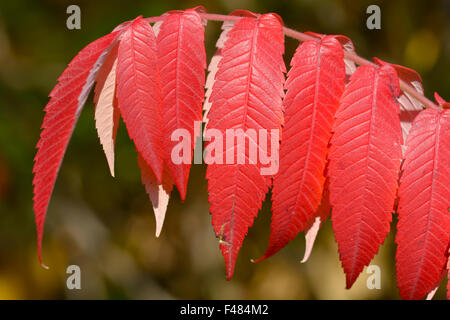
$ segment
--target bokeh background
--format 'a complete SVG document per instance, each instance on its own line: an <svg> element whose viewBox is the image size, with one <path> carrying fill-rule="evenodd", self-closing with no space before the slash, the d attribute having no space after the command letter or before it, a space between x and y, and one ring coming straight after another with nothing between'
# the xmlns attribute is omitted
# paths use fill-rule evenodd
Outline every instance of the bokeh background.
<svg viewBox="0 0 450 320"><path fill-rule="evenodd" d="M437 91L445 98L450 99L450 1L390 1L264 0L184 0L104 1L17 0L0 2L0 299L108 299L160 299L171 298L194 299L399 299L394 273L394 231L390 234L372 263L380 266L382 273L382 290L369 290L366 286L367 274L363 272L351 290L345 290L345 277L340 265L330 221L320 230L316 245L308 263L299 263L304 251L303 233L273 258L258 264L252 264L249 259L259 257L265 251L270 231L270 196L266 201L239 254L234 278L229 282L225 281L224 263L212 227L208 210L205 165L192 165L187 200L182 205L177 191L173 191L162 234L158 240L154 235L155 225L151 206L140 180L135 151L121 122L116 147L116 179L111 178L95 129L92 98L86 105L69 146L56 186L47 217L43 256L49 270L43 269L37 261L34 218L32 210L32 164L48 94L56 83L56 79L76 53L91 41L107 33L120 23L142 14L146 17L160 15L166 11L203 5L208 12L226 14L239 8L262 12L275 12L282 16L286 25L301 31L348 35L353 40L359 54L368 58L376 56L384 60L414 68L422 75L427 97ZM82 277L82 290L66 289L66 267L72 264L80 265ZM366 29L366 9L371 3L381 6L382 30ZM67 30L66 25L66 9L71 3L81 6L81 30ZM220 30L220 23L209 22L206 33L206 48L210 58ZM290 60L298 42L287 38L286 63ZM443 284L435 297L444 298Z"/></svg>

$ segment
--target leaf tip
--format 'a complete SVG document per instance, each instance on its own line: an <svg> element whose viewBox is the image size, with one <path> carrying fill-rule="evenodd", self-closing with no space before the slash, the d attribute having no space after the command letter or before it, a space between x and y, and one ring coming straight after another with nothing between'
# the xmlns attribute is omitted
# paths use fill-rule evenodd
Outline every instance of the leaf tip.
<svg viewBox="0 0 450 320"><path fill-rule="evenodd" d="M351 289L351 288L356 280L357 279L357 275L356 277L348 274L346 276L346 290Z"/></svg>
<svg viewBox="0 0 450 320"><path fill-rule="evenodd" d="M112 159L108 159L108 164L110 173L113 178L115 178L114 160L115 159L110 160Z"/></svg>
<svg viewBox="0 0 450 320"><path fill-rule="evenodd" d="M51 269L50 268L42 262L40 263L41 265L41 267L47 270Z"/></svg>
<svg viewBox="0 0 450 320"><path fill-rule="evenodd" d="M177 184L177 188L179 191L180 198L182 202L184 202L186 198L187 190L187 185L186 187L187 181L183 182L185 183L181 183Z"/></svg>
<svg viewBox="0 0 450 320"><path fill-rule="evenodd" d="M158 220L157 218L156 227L155 234L156 238L159 238L160 235L162 230L163 224L163 223L158 221Z"/></svg>
<svg viewBox="0 0 450 320"><path fill-rule="evenodd" d="M232 278L234 273L235 265L236 258L234 256L234 259L231 259L231 257L228 257L224 254L226 269L226 277L227 281L230 281ZM223 244L220 245L223 246ZM222 250L223 252L223 249Z"/></svg>
<svg viewBox="0 0 450 320"><path fill-rule="evenodd" d="M310 254L311 253L305 252L304 256L300 262L301 264L302 262L302 264L307 262L309 258Z"/></svg>
<svg viewBox="0 0 450 320"><path fill-rule="evenodd" d="M50 269L47 265L43 263L43 261L40 249L39 248L38 256L39 262L42 268L48 270Z"/></svg>
<svg viewBox="0 0 450 320"><path fill-rule="evenodd" d="M264 256L261 257L261 258L254 260L256 259L250 259L251 262L255 264L260 262L266 259L267 258L265 254Z"/></svg>

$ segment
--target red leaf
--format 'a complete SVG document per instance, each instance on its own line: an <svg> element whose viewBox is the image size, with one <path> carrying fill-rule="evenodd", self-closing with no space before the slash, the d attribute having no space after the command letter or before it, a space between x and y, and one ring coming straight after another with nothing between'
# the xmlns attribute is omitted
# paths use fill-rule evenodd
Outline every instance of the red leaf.
<svg viewBox="0 0 450 320"><path fill-rule="evenodd" d="M282 120L282 101L285 66L282 57L284 50L284 38L280 21L274 14L264 14L255 19L245 17L238 21L229 32L223 49L210 100L212 105L208 115L209 121L206 135L213 129L219 130L225 138L225 129L242 129L245 133L249 129L259 130L264 129L268 130L267 138L270 142L272 128L280 131ZM227 279L231 279L237 255L246 234L260 208L271 181L271 175L261 175L261 162L249 163L249 146L245 151L245 164L209 164L207 171L210 211L213 215L212 222L217 236L221 240L220 247L225 258ZM220 157L226 154L222 148L215 155ZM237 144L233 141L235 159ZM213 144L212 140L207 146L205 152ZM251 144L256 144L253 139Z"/></svg>
<svg viewBox="0 0 450 320"><path fill-rule="evenodd" d="M191 9L180 13L169 14L160 25L157 38L158 56L158 64L161 76L161 81L163 101L163 119L164 127L163 144L165 155L165 162L172 175L183 200L185 199L187 184L191 163L175 164L171 158L172 149L180 142L171 140L172 133L178 129L185 129L190 133L191 141L191 159L196 137L194 133L194 121L202 121L202 105L205 93L204 89L205 79L206 57L204 45L204 29L201 18L197 12Z"/></svg>
<svg viewBox="0 0 450 320"><path fill-rule="evenodd" d="M331 216L342 263L347 279L347 288L350 288L365 265L369 263L384 240L388 232L396 194L398 174L401 157L401 132L399 116L399 107L395 98L399 92L398 79L394 69L387 63L379 67L369 66L360 66L353 75L343 94L334 124L329 157L330 201L333 208Z"/></svg>
<svg viewBox="0 0 450 320"><path fill-rule="evenodd" d="M142 183L144 186L152 204L156 222L156 237L159 237L163 225L168 204L171 191L173 187L173 182L167 169L164 166L163 175L163 180L162 184L158 184L152 170L143 158L138 151L138 165L141 170L141 175Z"/></svg>
<svg viewBox="0 0 450 320"><path fill-rule="evenodd" d="M42 265L41 248L46 213L57 175L69 141L79 116L102 64L116 39L117 32L113 32L91 43L78 53L58 79L58 83L49 95L51 99L45 108L46 113L43 121L40 139L37 145L38 150L34 160L35 162L33 170L34 176L33 180L34 190L34 210L37 227L37 242L39 259Z"/></svg>
<svg viewBox="0 0 450 320"><path fill-rule="evenodd" d="M157 181L161 183L163 166L162 139L162 104L160 76L157 66L157 53L155 36L152 29L148 23L139 16L125 29L119 44L117 68L117 97L119 109L128 131L139 152L152 169Z"/></svg>
<svg viewBox="0 0 450 320"><path fill-rule="evenodd" d="M450 111L443 111L432 109L428 109L421 112L415 119L406 144L406 152L402 175L400 180L397 234L396 241L398 245L396 257L397 261L397 282L402 298L407 299L421 299L435 287L440 278L444 266L447 260L446 256L450 235L450 215L448 211L448 198L450 187L450 150L448 142L450 138Z"/></svg>
<svg viewBox="0 0 450 320"><path fill-rule="evenodd" d="M328 148L334 116L341 96L344 90L345 69L343 49L337 39L332 36L326 36L318 42L313 40L302 43L298 48L291 62L292 67L289 72L286 84L287 93L283 103L285 108L285 123L283 127L283 140L280 147L280 165L279 172L274 178L272 194L272 214L271 232L268 249L260 261L276 253L288 243L297 236L298 232L302 231L314 215L317 210L321 200L325 178L324 173Z"/></svg>

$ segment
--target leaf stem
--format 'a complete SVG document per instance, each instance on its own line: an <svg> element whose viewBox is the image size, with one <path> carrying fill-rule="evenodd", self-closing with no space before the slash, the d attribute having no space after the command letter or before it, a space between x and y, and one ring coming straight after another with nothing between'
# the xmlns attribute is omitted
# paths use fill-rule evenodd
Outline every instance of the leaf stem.
<svg viewBox="0 0 450 320"><path fill-rule="evenodd" d="M403 80L399 78L400 88L405 92L409 94L419 101L427 108L434 108L439 109L441 108L426 97L418 92L413 87ZM311 40L318 41L318 39L309 35L303 33L283 26L283 31L286 36L296 39L303 42ZM234 16L218 14L202 13L198 14L203 18L212 21L237 21L242 18L239 16ZM348 52L344 52L345 57L350 60L354 61L357 65L372 65L376 66L376 64L364 58L354 54ZM163 19L163 16L153 17L144 19L150 23L160 21Z"/></svg>

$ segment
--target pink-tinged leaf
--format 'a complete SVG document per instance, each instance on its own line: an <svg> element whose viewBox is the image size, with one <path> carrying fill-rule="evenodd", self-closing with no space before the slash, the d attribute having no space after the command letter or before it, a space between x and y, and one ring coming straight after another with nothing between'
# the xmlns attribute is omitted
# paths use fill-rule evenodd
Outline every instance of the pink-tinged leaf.
<svg viewBox="0 0 450 320"><path fill-rule="evenodd" d="M439 285L437 286L427 294L426 299L427 300L432 300L435 294L439 288Z"/></svg>
<svg viewBox="0 0 450 320"><path fill-rule="evenodd" d="M422 109L423 111L423 104L418 100L412 96L408 92L401 91L398 101L400 105L400 117L403 139L402 150L404 155L406 148L404 144L406 143L406 138L411 128L413 120ZM406 67L398 65L392 65L396 70L399 78L407 83L415 89L418 93L423 94L424 90L422 84L422 80L419 74L415 71Z"/></svg>
<svg viewBox="0 0 450 320"><path fill-rule="evenodd" d="M329 202L329 190L324 186L324 191L322 197L321 202L318 209L314 216L307 224L305 228L305 251L303 259L302 258L301 263L307 262L312 251L319 229L328 218L331 212L331 206Z"/></svg>
<svg viewBox="0 0 450 320"><path fill-rule="evenodd" d="M447 272L447 267L445 264L444 267L442 270L441 275L433 287L433 289L429 292L428 293L426 297L426 300L432 300L435 294L439 288L440 285L442 281L445 277Z"/></svg>
<svg viewBox="0 0 450 320"><path fill-rule="evenodd" d="M139 152L152 169L157 181L161 183L163 167L162 134L162 102L160 76L157 64L157 56L156 39L152 29L148 23L139 16L124 31L118 48L117 75L117 97L119 109L130 136Z"/></svg>
<svg viewBox="0 0 450 320"><path fill-rule="evenodd" d="M356 55L355 49L352 41L347 37L342 35L339 35L335 37L341 44L343 48L344 52L350 53L351 54ZM348 59L350 58L345 57L344 60L345 66L346 82L347 84L350 80L351 75L356 71L357 67L356 63L352 60Z"/></svg>
<svg viewBox="0 0 450 320"><path fill-rule="evenodd" d="M333 129L334 133L331 142L329 157L328 175L330 180L330 202L333 209L331 214L334 232L347 281L347 288L350 288L360 273L378 251L379 246L383 243L389 229L397 188L398 176L401 158L401 146L402 140L399 116L399 107L395 98L399 92L399 83L394 69L388 63L378 67L367 65L358 67L347 86L341 99Z"/></svg>
<svg viewBox="0 0 450 320"><path fill-rule="evenodd" d="M450 111L428 109L421 112L414 121L406 143L407 148L403 165L403 172L400 180L398 213L399 217L396 240L398 246L396 255L397 281L401 297L405 299L421 299L436 286L440 279L441 273L447 260L447 252L450 235L450 218L448 198L450 187L450 137Z"/></svg>
<svg viewBox="0 0 450 320"><path fill-rule="evenodd" d="M163 180L162 184L158 184L155 176L152 170L140 154L138 152L138 165L141 170L141 175L142 183L144 186L152 204L156 222L156 237L159 237L160 233L162 229L170 196L173 186L173 182L168 171L164 167L163 174Z"/></svg>
<svg viewBox="0 0 450 320"><path fill-rule="evenodd" d="M100 69L95 90L94 101L96 105L95 110L95 119L97 131L106 156L111 175L114 177L114 148L116 135L120 118L120 113L117 106L117 102L115 97L116 87L116 76L117 50L118 46L116 45L111 51L102 68Z"/></svg>
<svg viewBox="0 0 450 320"><path fill-rule="evenodd" d="M43 121L40 139L37 145L38 150L34 160L35 162L33 169L34 176L33 180L34 190L34 210L37 228L37 242L39 259L42 265L41 249L45 218L49 202L60 166L77 121L101 66L117 38L117 32L107 35L91 43L78 53L58 79L58 83L50 94L50 100L45 109L46 114Z"/></svg>
<svg viewBox="0 0 450 320"><path fill-rule="evenodd" d="M312 252L313 247L320 228L323 222L319 216L314 216L309 226L305 228L305 250L304 255L301 261L301 263L303 263L307 262Z"/></svg>
<svg viewBox="0 0 450 320"><path fill-rule="evenodd" d="M250 128L257 134L261 128L267 130L267 139L265 143L270 151L272 130L280 131L282 122L282 104L284 76L285 68L282 56L284 52L284 38L279 18L273 14L266 14L252 18L242 17L228 33L216 75L212 93L209 99L212 105L208 114L209 121L207 133L213 129L218 130L226 141L226 129L240 129L247 133ZM236 143L236 139L231 142L234 148L229 148L227 153L234 150L234 163L226 163L225 140L222 147L215 149L215 157L223 159L224 164L214 163L208 165L207 172L210 211L215 232L220 241L220 248L225 259L227 279L231 279L239 249L247 232L259 210L271 183L271 175L261 175L261 169L268 167L259 161L250 161L250 149L254 147L262 153L267 154L267 150L260 150L263 144L261 139L256 146L256 140L246 137L243 145ZM245 148L245 163L237 164L237 152L238 148ZM208 147L218 141L208 142L205 152L208 159L212 155ZM278 138L275 147L278 153Z"/></svg>
<svg viewBox="0 0 450 320"><path fill-rule="evenodd" d="M154 24L152 28L155 36L157 38L160 31L161 26L163 22L164 21L158 21L155 23Z"/></svg>
<svg viewBox="0 0 450 320"><path fill-rule="evenodd" d="M285 123L283 127L283 138L280 147L280 165L278 174L274 177L272 195L272 214L271 233L268 247L264 255L259 261L271 256L277 252L297 236L298 232L304 230L307 224L313 217L319 206L323 192L323 187L325 180L324 173L328 148L334 116L344 89L345 70L343 49L337 39L332 36L325 36L318 42L313 40L302 43L298 48L291 62L292 67L289 72L286 84L287 93L283 103L285 108Z"/></svg>
<svg viewBox="0 0 450 320"><path fill-rule="evenodd" d="M202 106L205 94L204 90L205 80L206 57L204 45L204 28L202 19L195 10L190 9L183 12L170 14L166 16L160 26L157 38L158 58L158 66L160 71L163 102L163 144L165 163L171 174L180 193L181 199L185 199L188 180L192 157L192 152L196 139L194 128L195 121L202 122ZM190 157L184 157L185 159L190 158L188 162L177 164L172 160L172 151L179 141L172 141L172 134L177 130L183 130L189 133L191 138L190 145Z"/></svg>

